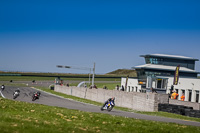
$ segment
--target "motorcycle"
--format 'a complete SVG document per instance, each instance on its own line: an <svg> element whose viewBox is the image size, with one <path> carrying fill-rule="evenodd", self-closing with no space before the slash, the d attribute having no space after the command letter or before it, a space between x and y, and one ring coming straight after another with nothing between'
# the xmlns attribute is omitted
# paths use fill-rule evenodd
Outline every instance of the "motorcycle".
<svg viewBox="0 0 200 133"><path fill-rule="evenodd" d="M15 91L13 94L13 99L16 99L19 95L19 91Z"/></svg>
<svg viewBox="0 0 200 133"><path fill-rule="evenodd" d="M40 93L34 93L32 97L32 101L36 101L34 100L39 99Z"/></svg>
<svg viewBox="0 0 200 133"><path fill-rule="evenodd" d="M101 111L106 110L110 112L113 108L115 105L115 104L111 101L109 102L106 104L105 104L101 107Z"/></svg>

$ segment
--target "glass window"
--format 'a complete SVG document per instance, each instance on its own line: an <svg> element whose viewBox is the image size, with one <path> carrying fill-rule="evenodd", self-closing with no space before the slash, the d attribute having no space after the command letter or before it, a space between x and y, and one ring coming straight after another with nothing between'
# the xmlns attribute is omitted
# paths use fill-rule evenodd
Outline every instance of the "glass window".
<svg viewBox="0 0 200 133"><path fill-rule="evenodd" d="M154 57L147 57L145 58L146 64L155 64L166 65L175 66L179 65L183 67L190 68L188 69L193 69L194 71L195 65L195 61L187 60L174 59L168 58L162 58L156 57L158 58Z"/></svg>

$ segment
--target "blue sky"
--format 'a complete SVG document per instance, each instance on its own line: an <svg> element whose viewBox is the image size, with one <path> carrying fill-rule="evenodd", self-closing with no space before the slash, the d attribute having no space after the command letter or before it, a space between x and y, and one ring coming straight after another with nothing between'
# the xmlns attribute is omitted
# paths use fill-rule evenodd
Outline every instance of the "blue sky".
<svg viewBox="0 0 200 133"><path fill-rule="evenodd" d="M144 64L144 59L138 56L145 54L153 54L158 53L163 54L182 55L200 59L200 13L200 0L143 0L137 1L125 0L121 1L115 0L83 0L47 0L22 1L0 0L0 46L1 50L0 55L0 70L19 71L50 72L81 73L88 73L88 71L73 69L62 69L56 68L56 65L67 65L77 67L93 67L93 63L96 62L96 73L103 74L117 69L126 68L130 68L134 66ZM196 66L197 71L200 71L200 63L197 61Z"/></svg>

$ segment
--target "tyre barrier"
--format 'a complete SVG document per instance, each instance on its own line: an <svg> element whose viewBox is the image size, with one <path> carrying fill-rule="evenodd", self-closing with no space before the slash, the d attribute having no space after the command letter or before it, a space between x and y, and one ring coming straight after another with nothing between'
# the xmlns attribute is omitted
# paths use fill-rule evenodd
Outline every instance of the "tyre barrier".
<svg viewBox="0 0 200 133"><path fill-rule="evenodd" d="M49 88L50 90L54 90L54 84L50 84L52 85L49 85Z"/></svg>
<svg viewBox="0 0 200 133"><path fill-rule="evenodd" d="M200 110L193 110L193 107L190 107L181 105L165 104L158 104L158 111L160 111L172 113L183 115L187 116L192 117L200 118Z"/></svg>

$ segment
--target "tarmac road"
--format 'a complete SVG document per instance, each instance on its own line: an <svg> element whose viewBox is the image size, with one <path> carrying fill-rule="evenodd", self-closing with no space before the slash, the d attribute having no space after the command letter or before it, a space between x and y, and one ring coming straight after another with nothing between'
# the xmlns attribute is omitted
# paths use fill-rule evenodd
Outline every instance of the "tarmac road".
<svg viewBox="0 0 200 133"><path fill-rule="evenodd" d="M33 92L37 91L36 89L28 87L20 87L20 89L20 96L15 99L15 100L41 104L52 106L62 107L70 109L74 109L83 111L90 112L103 113L113 115L126 117L140 119L156 121L165 122L176 123L180 124L196 126L200 126L200 122L187 121L169 118L154 116L140 114L128 112L121 111L113 109L111 112L105 111L101 111L99 106L92 105L75 101L73 100L68 99L48 93L41 91L40 90L41 94L40 98L34 101L32 101L32 98ZM13 99L13 95L12 95L15 89L19 88L19 87L12 87L6 86L5 90L3 91L2 92L2 93L4 97L9 99Z"/></svg>

